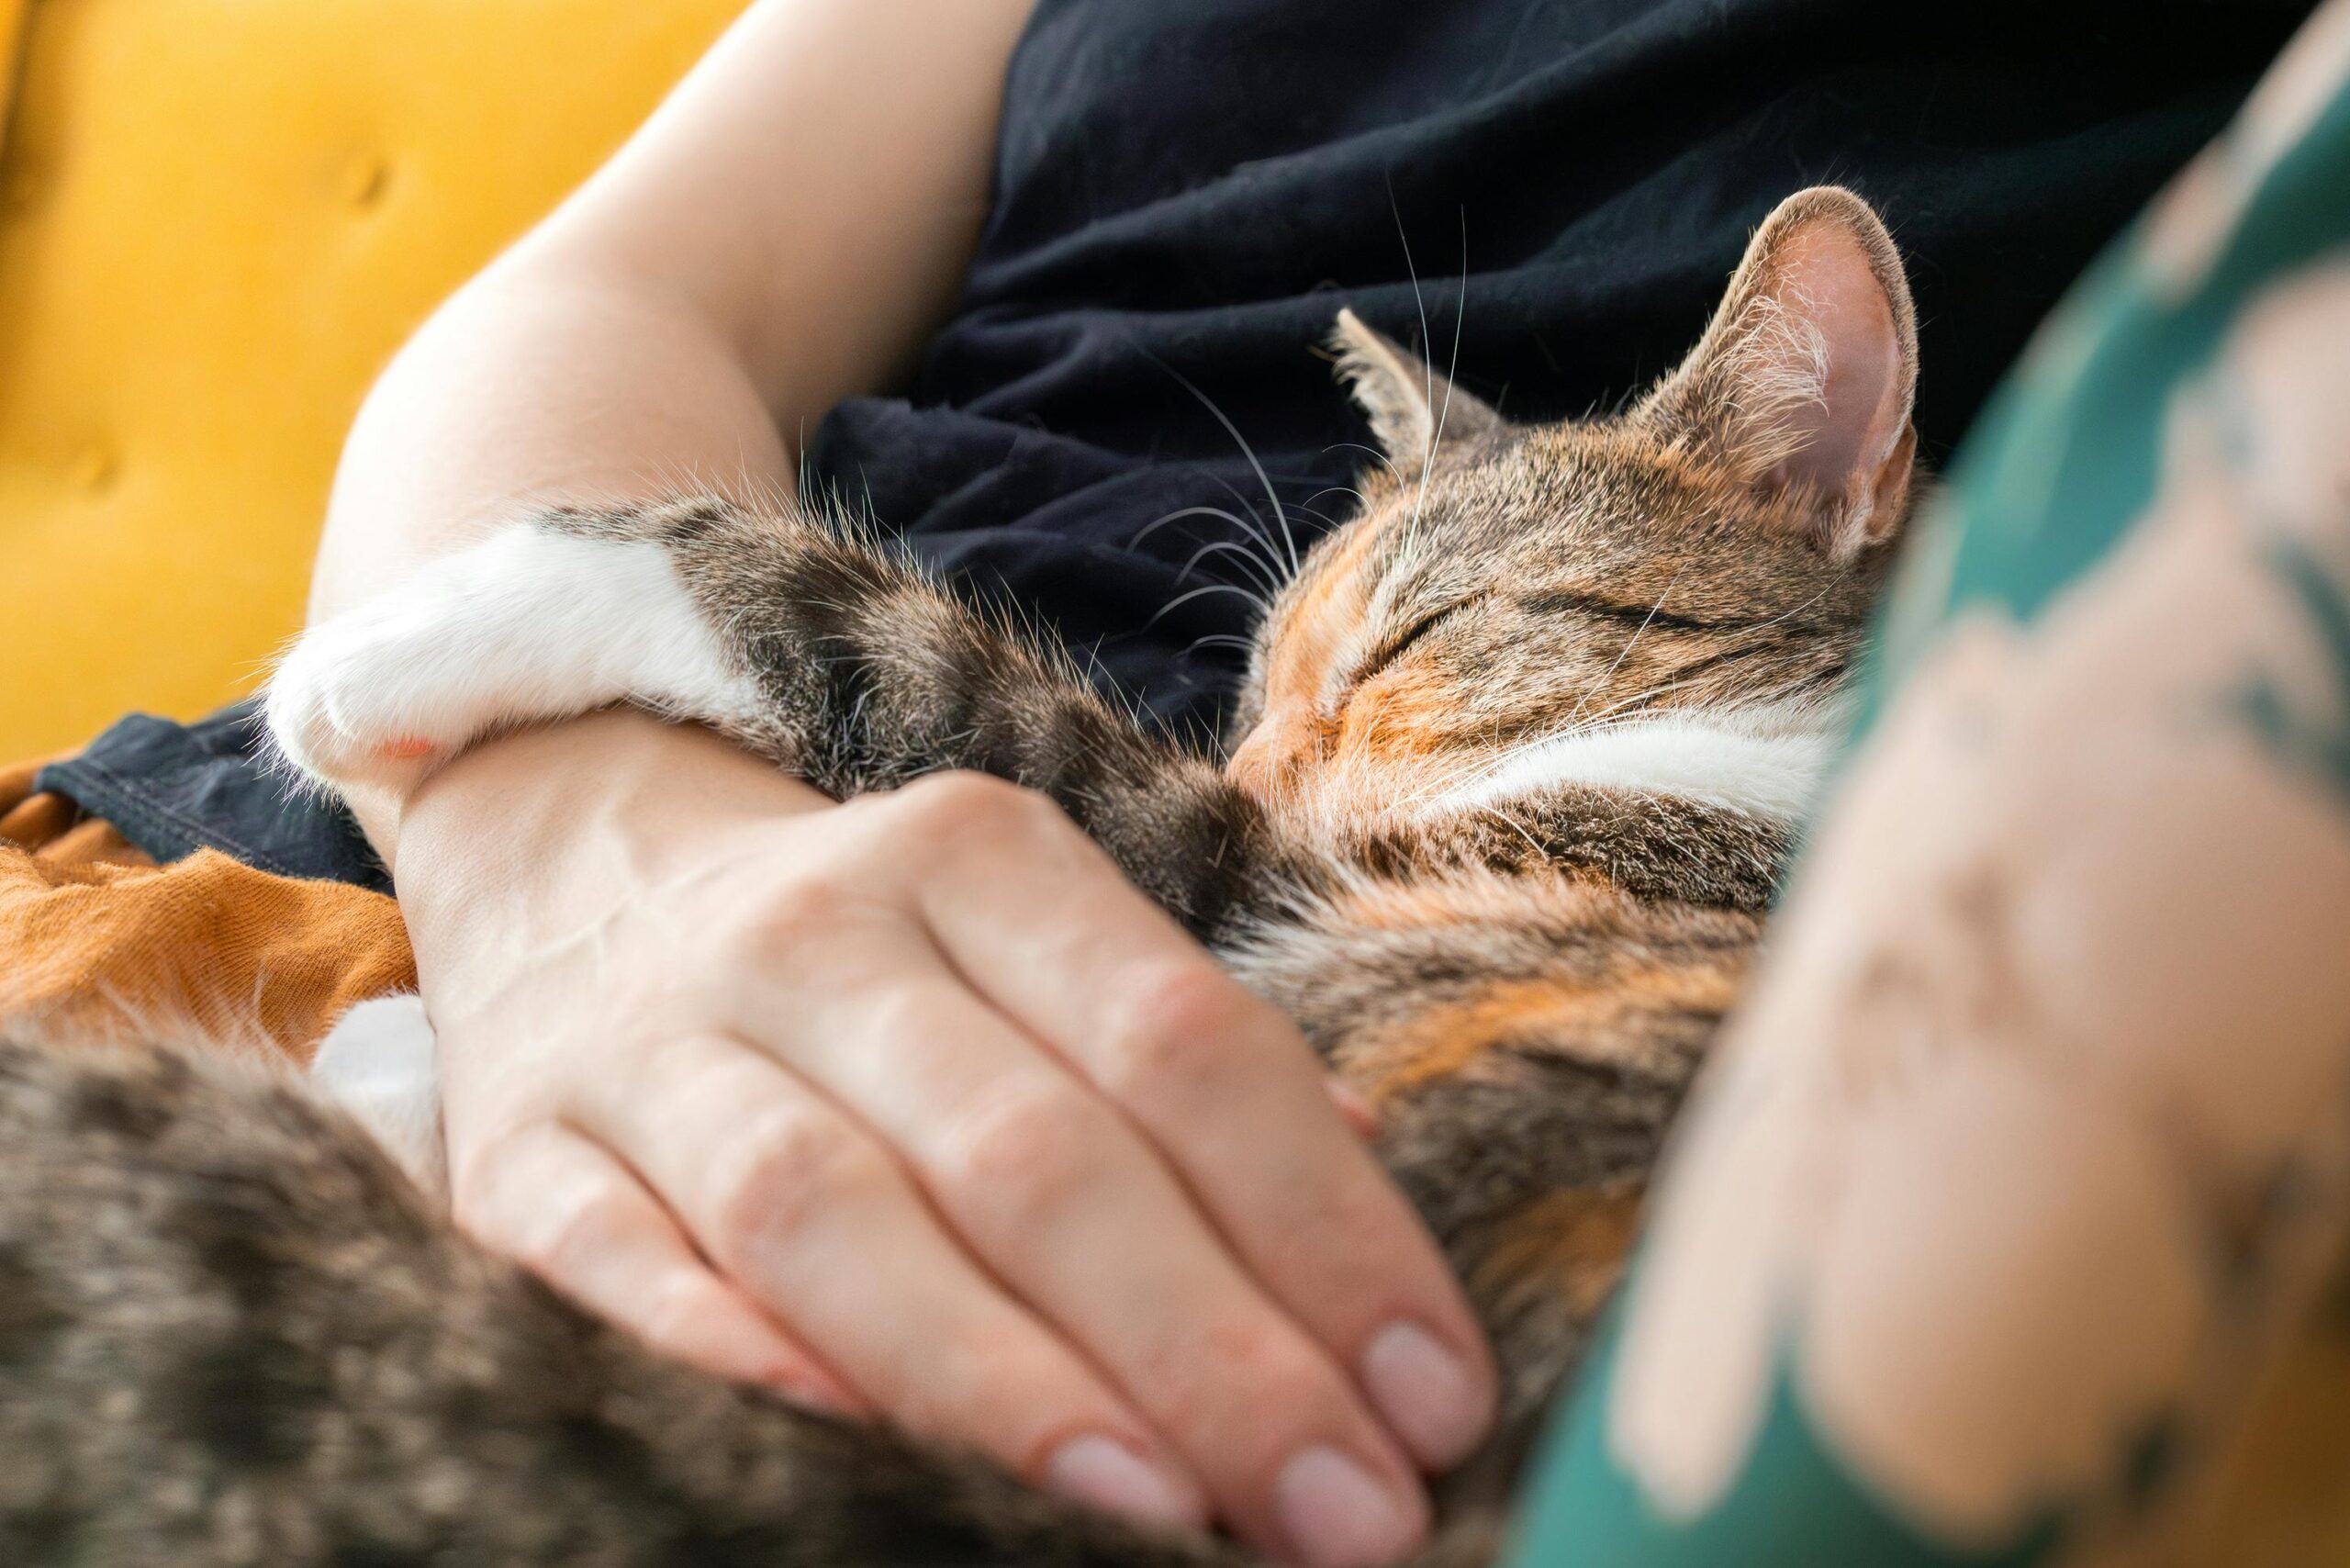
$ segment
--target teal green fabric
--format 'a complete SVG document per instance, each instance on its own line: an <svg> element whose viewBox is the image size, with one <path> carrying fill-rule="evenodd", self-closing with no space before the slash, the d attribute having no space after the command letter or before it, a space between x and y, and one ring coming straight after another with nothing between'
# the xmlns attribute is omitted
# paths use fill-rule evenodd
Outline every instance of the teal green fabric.
<svg viewBox="0 0 2350 1568"><path fill-rule="evenodd" d="M2236 128L2193 175L2221 194L2208 253L2182 270L2159 252L2159 215L2125 238L2084 279L1989 407L1952 470L1947 491L1930 510L1893 592L1871 675L1861 731L1872 729L1960 614L1988 604L2023 628L2115 554L2155 497L2174 399L2201 375L2248 304L2315 263L2339 263L2350 249L2350 83L2336 75L2331 96L2296 94L2294 123L2280 133L2274 119ZM1604 1336L1558 1417L1515 1542L1517 1568L2026 1568L2057 1560L2084 1499L2053 1495L2000 1540L1945 1540L1870 1488L1807 1406L1795 1350L1783 1345L1764 1415L1731 1484L1695 1517L1666 1518L1610 1442L1608 1424L1623 1324ZM2330 707L2248 672L2234 696L2235 717L2263 736L2276 754L2350 797L2350 698ZM2268 559L2350 694L2350 596L2341 574L2288 537L2278 538ZM2177 1451L2173 1431L2115 1432L2114 1446L2135 1454L2135 1482L2151 1496L2169 1483ZM2311 26L2330 33L2340 63L2344 0ZM1625 1310L1637 1310L1640 1261L1635 1260Z"/></svg>
<svg viewBox="0 0 2350 1568"><path fill-rule="evenodd" d="M1800 1564L1815 1568L2024 1568L2040 1562L2056 1535L2053 1520L2042 1521L2008 1542L1960 1551L1930 1544L1850 1473L1805 1413L1787 1367L1780 1366L1750 1462L1718 1507L1695 1520L1671 1523L1642 1505L1635 1489L1608 1457L1604 1429L1613 1357L1605 1350L1553 1442L1520 1558L1524 1564L1638 1564L1641 1568L1721 1568L1740 1564Z"/></svg>

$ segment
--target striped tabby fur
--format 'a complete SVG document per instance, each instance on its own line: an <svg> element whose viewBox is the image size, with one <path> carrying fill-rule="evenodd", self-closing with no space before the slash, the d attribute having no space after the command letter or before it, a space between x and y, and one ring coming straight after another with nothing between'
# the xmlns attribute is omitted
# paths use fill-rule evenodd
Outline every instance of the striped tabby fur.
<svg viewBox="0 0 2350 1568"><path fill-rule="evenodd" d="M1481 1561L1536 1419L1573 1364L1626 1253L1660 1139L1751 962L1803 796L1825 767L1844 683L1909 493L1915 334L1897 254L1873 213L1844 191L1793 196L1758 233L1715 321L1682 369L1619 417L1517 428L1346 315L1336 347L1388 455L1364 480L1361 511L1315 547L1261 628L1230 756L1220 764L1147 736L1042 645L990 622L892 555L817 520L705 501L543 516L314 635L280 676L272 717L291 756L332 784L382 776L492 727L625 698L704 720L843 799L953 768L996 776L1047 796L1307 1036L1381 1111L1380 1151L1467 1280L1510 1379L1503 1432L1445 1488L1438 1561ZM349 1126L284 1087L166 1056L72 1058L0 1047L0 1559L21 1562L269 1564L1140 1564L1225 1562L1237 1548L1149 1538L1033 1494L990 1470L662 1363L455 1237ZM611 588L631 620L595 628L575 667L546 665L547 617L589 616L564 573ZM497 616L537 617L528 695L499 688Z"/></svg>

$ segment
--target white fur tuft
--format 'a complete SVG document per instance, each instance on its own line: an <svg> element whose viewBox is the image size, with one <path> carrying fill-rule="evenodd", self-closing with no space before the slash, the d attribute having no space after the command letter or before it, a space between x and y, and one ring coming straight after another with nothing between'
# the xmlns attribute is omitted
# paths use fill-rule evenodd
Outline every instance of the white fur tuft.
<svg viewBox="0 0 2350 1568"><path fill-rule="evenodd" d="M1569 731L1516 747L1482 775L1431 802L1438 810L1495 805L1567 784L1678 798L1782 822L1796 822L1808 813L1838 752L1844 725L1839 704L1805 704L1716 711L1669 711L1652 718Z"/></svg>
<svg viewBox="0 0 2350 1568"><path fill-rule="evenodd" d="M361 1002L347 1011L321 1042L309 1072L315 1092L353 1116L431 1200L446 1204L446 1158L440 1113L436 1037L420 996L403 995Z"/></svg>

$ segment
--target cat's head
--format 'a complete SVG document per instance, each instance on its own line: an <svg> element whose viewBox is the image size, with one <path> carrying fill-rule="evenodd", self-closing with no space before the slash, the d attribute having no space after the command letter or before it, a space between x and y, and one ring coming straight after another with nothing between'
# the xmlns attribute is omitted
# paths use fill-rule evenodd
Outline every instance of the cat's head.
<svg viewBox="0 0 2350 1568"><path fill-rule="evenodd" d="M1622 414L1552 424L1514 425L1348 312L1341 314L1333 346L1386 454L1364 477L1360 512L1318 543L1259 629L1229 767L1238 782L1265 797L1407 800L1494 775L1532 746L1567 734L1693 721L1832 732L1840 695L1912 491L1916 343L1912 306L1896 248L1874 211L1852 192L1822 186L1789 197L1757 231L1707 330L1683 364Z"/></svg>

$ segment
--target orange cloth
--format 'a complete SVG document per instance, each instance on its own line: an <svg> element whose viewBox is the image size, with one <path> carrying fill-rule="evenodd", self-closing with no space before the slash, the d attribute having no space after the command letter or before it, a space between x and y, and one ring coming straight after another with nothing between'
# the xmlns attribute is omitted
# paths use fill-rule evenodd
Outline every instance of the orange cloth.
<svg viewBox="0 0 2350 1568"><path fill-rule="evenodd" d="M67 801L31 790L38 765L0 767L0 1030L59 1041L139 1036L186 1043L218 1043L274 1049L305 1065L334 1019L358 1001L415 989L414 962L399 912L391 898L352 886L273 876L208 850L159 868L103 821L84 817Z"/></svg>

